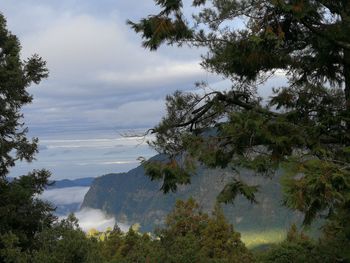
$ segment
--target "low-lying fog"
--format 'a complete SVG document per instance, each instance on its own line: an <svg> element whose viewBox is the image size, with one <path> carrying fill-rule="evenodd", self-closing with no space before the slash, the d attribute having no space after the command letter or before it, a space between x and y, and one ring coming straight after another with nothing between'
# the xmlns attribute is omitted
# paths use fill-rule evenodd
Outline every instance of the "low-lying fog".
<svg viewBox="0 0 350 263"><path fill-rule="evenodd" d="M70 212L74 212L79 221L79 226L85 231L92 229L96 229L100 231L105 231L109 227L113 228L115 226L116 222L115 218L106 214L102 210L89 208L85 208L81 210L79 210L82 203L85 195L89 189L89 187L69 187L65 188L45 190L41 197L45 200L50 202L56 206L56 213L59 217L59 219L65 218ZM127 224L117 223L120 229L125 232L130 228Z"/></svg>

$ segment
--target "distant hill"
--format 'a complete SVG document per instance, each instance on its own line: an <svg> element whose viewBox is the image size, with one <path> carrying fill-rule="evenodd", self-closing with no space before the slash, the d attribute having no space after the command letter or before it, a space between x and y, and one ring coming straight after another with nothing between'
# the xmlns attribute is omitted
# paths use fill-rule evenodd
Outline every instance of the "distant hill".
<svg viewBox="0 0 350 263"><path fill-rule="evenodd" d="M232 176L228 171L220 170L210 170L202 167L197 170L197 174L192 177L192 184L179 187L177 193L170 193L166 195L159 191L161 183L157 181L151 181L145 174L144 167L141 165L127 173L109 174L96 178L93 182L83 201L82 207L88 207L100 209L116 217L117 221L130 224L135 223L140 223L143 231L153 231L155 227L161 225L165 217L173 207L177 199L186 199L193 196L200 204L204 211L212 211L216 197L226 183ZM302 219L301 215L286 208L281 206L282 200L281 188L279 182L280 175L278 174L272 179L257 177L249 172L242 172L241 177L247 182L251 184L259 184L261 187L261 192L258 196L259 204L252 204L241 197L237 198L234 205L224 205L224 211L227 218L235 227L239 231L262 231L274 228L279 229L286 229L292 222L300 223Z"/></svg>
<svg viewBox="0 0 350 263"><path fill-rule="evenodd" d="M72 187L89 187L92 183L95 178L93 177L85 177L87 178L72 179L74 180L67 179L51 181L49 182L53 184L49 186L48 185L47 189L54 189Z"/></svg>
<svg viewBox="0 0 350 263"><path fill-rule="evenodd" d="M64 188L71 187L89 187L93 182L95 178L93 177L85 177L87 178L70 179L54 180L50 180L49 183L50 184L47 188L47 190ZM8 182L12 182L14 179L14 177L7 177Z"/></svg>

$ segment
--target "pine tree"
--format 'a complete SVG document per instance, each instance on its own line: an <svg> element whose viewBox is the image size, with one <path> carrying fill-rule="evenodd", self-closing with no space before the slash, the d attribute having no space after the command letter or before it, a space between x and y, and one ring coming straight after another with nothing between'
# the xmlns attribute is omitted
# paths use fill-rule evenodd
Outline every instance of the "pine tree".
<svg viewBox="0 0 350 263"><path fill-rule="evenodd" d="M202 212L197 202L193 198L186 201L178 200L172 212L168 214L165 224L165 227L158 231L161 247L164 252L164 258L161 259L161 262L223 262L252 262L252 257L248 250L240 239L240 234L233 230L233 226L228 223L224 216L223 212L219 206L216 207L211 217L207 214Z"/></svg>
<svg viewBox="0 0 350 263"><path fill-rule="evenodd" d="M10 168L15 165L15 161L19 160L32 161L37 150L37 145L38 139L35 138L30 141L26 136L28 130L22 121L23 116L21 112L22 107L32 102L32 96L28 93L27 89L30 85L39 83L44 78L48 77L48 72L45 66L45 63L37 54L25 61L21 61L20 54L21 47L17 37L6 29L6 19L0 14L0 143L1 147L0 158L0 177L3 178L8 174Z"/></svg>
<svg viewBox="0 0 350 263"><path fill-rule="evenodd" d="M37 54L23 62L20 57L21 46L17 37L7 30L5 17L0 14L0 252L0 262L19 262L26 259L32 250L37 248L35 241L38 233L53 222L54 218L52 214L53 207L37 198L42 193L48 182L49 172L45 170L34 170L27 175L10 181L7 177L11 167L18 161L32 161L37 151L37 138L29 140L26 136L28 130L24 125L21 110L23 106L31 103L32 97L27 90L30 85L37 84L44 78L48 77L48 71L45 67L45 63Z"/></svg>
<svg viewBox="0 0 350 263"><path fill-rule="evenodd" d="M210 167L233 168L233 172L239 173L239 168L251 169L258 175L273 175L276 169L283 168L286 173L284 185L286 195L285 204L304 213L304 223L309 224L318 216L337 217L345 213L349 214L350 194L350 1L304 0L250 0L246 1L226 0L192 0L195 12L192 18L185 17L182 0L155 0L161 11L137 22L128 22L131 27L143 37L143 47L155 50L163 44L202 47L208 52L203 55L201 65L208 71L221 76L231 82L225 90L211 90L205 94L177 92L166 98L167 114L153 130L156 140L150 143L158 152L169 156L169 161L162 163L145 163L151 178L163 180L163 190L176 190L176 185L189 183L193 165L199 161ZM257 187L245 184L244 178L238 177L225 187L219 197L221 202L231 202L237 194L242 194L254 203ZM286 79L286 85L275 88L271 97L267 99L260 96L257 91L277 70L282 71ZM207 83L198 83L205 88Z"/></svg>

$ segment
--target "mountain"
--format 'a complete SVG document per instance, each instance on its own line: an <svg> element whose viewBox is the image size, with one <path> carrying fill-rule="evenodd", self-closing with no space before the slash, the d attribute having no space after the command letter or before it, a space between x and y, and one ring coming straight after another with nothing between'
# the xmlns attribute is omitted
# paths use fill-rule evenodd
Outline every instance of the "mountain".
<svg viewBox="0 0 350 263"><path fill-rule="evenodd" d="M55 189L71 187L89 187L92 183L95 178L93 177L85 177L87 178L72 179L74 180L67 179L51 181L50 182L51 185L46 188L48 189Z"/></svg>
<svg viewBox="0 0 350 263"><path fill-rule="evenodd" d="M54 180L50 180L49 183L50 185L45 188L48 190L57 189L71 187L90 187L95 178L93 177L85 177L87 178L70 179ZM10 182L11 182L16 178L14 177L7 177L6 179Z"/></svg>
<svg viewBox="0 0 350 263"><path fill-rule="evenodd" d="M161 182L157 181L151 181L145 174L144 167L141 165L127 173L109 174L95 178L89 190L85 196L81 208L88 207L102 210L109 214L114 216L118 222L131 224L136 223L140 223L143 231L153 231L155 227L162 225L165 217L172 209L177 199L185 199L192 197L198 201L204 211L212 211L217 196L224 186L232 177L231 173L226 170L212 170L201 167L197 169L196 175L192 177L191 184L179 187L177 193L170 193L165 195L159 190L161 186ZM248 184L260 185L260 192L258 195L259 204L252 204L241 197L236 198L234 204L226 205L223 206L224 211L227 218L235 227L239 231L260 231L272 229L286 229L292 223L300 223L302 219L301 214L293 212L282 206L282 194L279 181L281 176L279 172L271 179L254 176L250 171L242 171L241 176Z"/></svg>

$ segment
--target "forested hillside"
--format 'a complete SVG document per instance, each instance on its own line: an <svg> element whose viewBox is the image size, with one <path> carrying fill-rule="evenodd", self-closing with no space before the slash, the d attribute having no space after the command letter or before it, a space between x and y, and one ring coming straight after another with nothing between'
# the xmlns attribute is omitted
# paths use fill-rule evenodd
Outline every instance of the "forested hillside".
<svg viewBox="0 0 350 263"><path fill-rule="evenodd" d="M226 183L230 181L233 177L232 173L228 170L198 168L196 174L192 178L191 184L187 185L181 186L176 193L170 193L165 195L160 189L162 184L158 181L151 181L145 175L145 171L142 165L126 173L104 175L95 179L84 199L82 207L88 207L100 209L116 217L117 221L130 224L141 223L141 229L145 231L153 231L156 226L162 225L166 216L175 204L177 199L187 199L192 197L197 201L204 211L209 212L213 210L218 195L221 191ZM236 200L234 204L223 205L226 217L239 231L260 231L272 229L287 229L291 223L295 223L300 224L302 220L301 214L292 211L282 206L282 193L279 174L268 180L255 176L249 171L241 172L247 183L254 185L260 185L259 203L255 204L241 197ZM157 156L152 159L159 160L161 156Z"/></svg>

